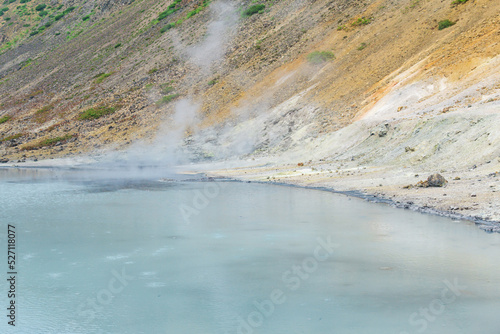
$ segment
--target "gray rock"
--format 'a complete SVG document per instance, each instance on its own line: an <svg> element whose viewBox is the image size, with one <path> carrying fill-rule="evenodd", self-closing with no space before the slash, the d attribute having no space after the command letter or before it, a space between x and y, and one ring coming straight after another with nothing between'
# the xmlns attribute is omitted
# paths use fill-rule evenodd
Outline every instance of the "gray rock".
<svg viewBox="0 0 500 334"><path fill-rule="evenodd" d="M437 173L430 175L427 180L429 188L430 187L442 187L448 183L448 181L441 175Z"/></svg>

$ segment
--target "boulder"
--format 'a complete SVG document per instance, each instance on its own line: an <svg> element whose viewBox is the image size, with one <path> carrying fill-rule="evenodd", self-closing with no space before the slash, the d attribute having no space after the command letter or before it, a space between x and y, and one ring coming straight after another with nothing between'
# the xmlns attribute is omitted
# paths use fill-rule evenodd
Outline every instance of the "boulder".
<svg viewBox="0 0 500 334"><path fill-rule="evenodd" d="M430 175L427 180L428 186L431 187L442 187L448 183L448 181L441 175L437 173Z"/></svg>

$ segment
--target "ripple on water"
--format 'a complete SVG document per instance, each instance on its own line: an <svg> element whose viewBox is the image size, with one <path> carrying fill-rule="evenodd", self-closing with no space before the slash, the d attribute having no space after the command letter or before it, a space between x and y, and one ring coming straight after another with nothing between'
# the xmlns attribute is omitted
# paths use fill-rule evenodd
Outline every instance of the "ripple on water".
<svg viewBox="0 0 500 334"><path fill-rule="evenodd" d="M167 246L160 248L153 252L152 255L153 256L157 256L162 254L166 252L170 249L174 249L171 247L165 247Z"/></svg>
<svg viewBox="0 0 500 334"><path fill-rule="evenodd" d="M59 272L55 272L57 273L48 273L47 275L52 279L57 279L61 278L61 276L65 273Z"/></svg>
<svg viewBox="0 0 500 334"><path fill-rule="evenodd" d="M25 255L21 258L24 260L27 260L32 259L35 255L35 253L29 253Z"/></svg>
<svg viewBox="0 0 500 334"><path fill-rule="evenodd" d="M124 254L118 254L114 255L106 256L106 260L110 261L114 261L122 259L129 258L129 256Z"/></svg>
<svg viewBox="0 0 500 334"><path fill-rule="evenodd" d="M146 287L151 288L158 288L166 286L166 283L162 282L151 282L146 284Z"/></svg>

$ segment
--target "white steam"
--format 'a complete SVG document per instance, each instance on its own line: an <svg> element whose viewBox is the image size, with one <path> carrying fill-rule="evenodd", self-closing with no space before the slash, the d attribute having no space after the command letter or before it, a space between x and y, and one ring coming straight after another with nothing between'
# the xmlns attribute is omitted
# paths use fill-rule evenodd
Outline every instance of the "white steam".
<svg viewBox="0 0 500 334"><path fill-rule="evenodd" d="M237 24L238 16L237 12L232 4L220 1L214 3L210 6L210 10L213 20L207 27L206 37L203 41L194 46L185 48L185 53L191 62L195 64L205 71L209 69L214 64L222 59L223 59L226 49L227 43L230 39L231 31Z"/></svg>

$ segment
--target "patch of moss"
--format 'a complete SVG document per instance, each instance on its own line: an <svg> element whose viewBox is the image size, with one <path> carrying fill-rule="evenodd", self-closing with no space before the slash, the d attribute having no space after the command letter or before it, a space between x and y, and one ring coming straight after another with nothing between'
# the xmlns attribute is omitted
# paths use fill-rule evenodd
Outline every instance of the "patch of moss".
<svg viewBox="0 0 500 334"><path fill-rule="evenodd" d="M101 83L108 77L113 73L100 73L95 76L94 77L94 81L96 84L100 84Z"/></svg>
<svg viewBox="0 0 500 334"><path fill-rule="evenodd" d="M307 57L308 62L312 63L313 64L320 64L333 59L335 58L334 54L330 51L315 51L313 52L308 54Z"/></svg>
<svg viewBox="0 0 500 334"><path fill-rule="evenodd" d="M121 106L116 105L118 106L101 106L94 108L90 108L81 113L78 117L79 120L90 120L97 119L104 116L114 113L115 111L120 109Z"/></svg>
<svg viewBox="0 0 500 334"><path fill-rule="evenodd" d="M25 146L22 150L31 150L37 148L48 147L53 146L60 142L62 143L66 142L70 139L71 139L77 136L72 134L66 134L68 135L50 138L43 140L38 143L30 145Z"/></svg>
<svg viewBox="0 0 500 334"><path fill-rule="evenodd" d="M263 4L257 4L251 6L244 11L243 11L242 15L245 17L249 17L253 15L258 13L262 13L266 6Z"/></svg>
<svg viewBox="0 0 500 334"><path fill-rule="evenodd" d="M180 95L178 94L173 94L162 97L160 100L159 99L156 103L157 106L160 106L168 103L172 101L178 97Z"/></svg>
<svg viewBox="0 0 500 334"><path fill-rule="evenodd" d="M8 136L1 139L0 138L0 142L1 142L17 139L21 137L22 137L23 134L22 133L18 133L18 134Z"/></svg>
<svg viewBox="0 0 500 334"><path fill-rule="evenodd" d="M0 118L0 124L6 123L8 121L13 117L7 115Z"/></svg>

